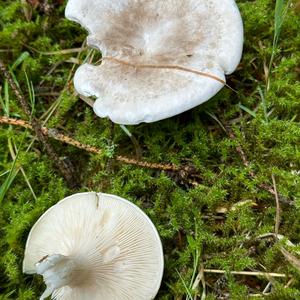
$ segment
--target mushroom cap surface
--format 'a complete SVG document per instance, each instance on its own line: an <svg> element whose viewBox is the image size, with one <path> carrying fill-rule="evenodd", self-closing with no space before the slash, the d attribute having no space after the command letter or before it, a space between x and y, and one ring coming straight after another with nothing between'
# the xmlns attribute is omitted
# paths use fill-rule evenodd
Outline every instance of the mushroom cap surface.
<svg viewBox="0 0 300 300"><path fill-rule="evenodd" d="M132 0L120 0L116 1L100 0L69 0L65 11L66 17L79 23L90 32L86 42L91 46L101 51L104 58L101 65L84 64L78 68L74 78L75 87L79 94L86 96L95 96L97 99L94 105L94 112L101 117L109 117L113 122L123 124L138 124L142 122L153 122L170 117L190 109L212 98L225 84L209 77L165 66L178 66L203 72L214 76L225 82L225 74L230 74L235 70L241 58L243 43L243 24L238 8L234 0L146 0L142 1ZM113 57L136 66L131 66L111 60L104 57Z"/></svg>
<svg viewBox="0 0 300 300"><path fill-rule="evenodd" d="M52 295L53 299L72 300L89 300L94 299L117 300L136 300L140 299L147 300L153 299L157 293L162 279L164 262L161 242L157 231L150 219L137 206L122 198L113 195L89 192L76 194L66 198L54 205L42 215L32 228L28 237L23 264L23 273L36 274L39 263L51 255L53 261L66 257L76 266L69 284L54 291Z"/></svg>

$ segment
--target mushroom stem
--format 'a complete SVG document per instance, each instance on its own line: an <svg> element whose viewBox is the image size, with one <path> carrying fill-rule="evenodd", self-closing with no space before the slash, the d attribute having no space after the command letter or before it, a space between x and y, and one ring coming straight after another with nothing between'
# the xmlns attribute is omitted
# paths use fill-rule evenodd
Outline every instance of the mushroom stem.
<svg viewBox="0 0 300 300"><path fill-rule="evenodd" d="M72 278L72 274L74 272L76 265L73 259L59 254L55 254L53 255L47 256L40 261L36 265L36 273L42 275L44 280L47 287L46 289L40 298L40 300L46 299L49 296L56 290L62 287L67 285L71 282Z"/></svg>

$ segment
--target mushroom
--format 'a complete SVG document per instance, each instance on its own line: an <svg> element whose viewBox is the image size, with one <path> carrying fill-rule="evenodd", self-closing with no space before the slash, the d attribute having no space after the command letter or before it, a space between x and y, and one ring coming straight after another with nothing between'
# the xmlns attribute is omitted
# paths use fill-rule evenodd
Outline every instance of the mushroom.
<svg viewBox="0 0 300 300"><path fill-rule="evenodd" d="M151 0L140 1L132 0L109 1L105 0L69 0L65 11L66 17L79 23L88 30L89 34L87 41L88 45L100 50L103 56L101 64L97 66L86 63L79 67L74 78L75 89L83 96L95 96L97 99L94 105L94 112L101 117L109 117L113 122L123 124L138 124L142 122L153 122L170 117L190 109L206 101L215 95L225 84L225 74L230 74L235 70L241 58L243 43L243 24L238 8L234 0Z"/></svg>
<svg viewBox="0 0 300 300"><path fill-rule="evenodd" d="M137 206L126 200L116 196L102 193L89 192L76 194L66 198L59 202L44 213L30 231L26 246L22 272L30 274L37 273L43 275L47 287L40 299L44 299L52 294L52 298L67 300L89 300L93 299L118 300L128 299L133 300L149 300L154 298L158 291L162 278L164 261L161 242L156 229L150 219Z"/></svg>

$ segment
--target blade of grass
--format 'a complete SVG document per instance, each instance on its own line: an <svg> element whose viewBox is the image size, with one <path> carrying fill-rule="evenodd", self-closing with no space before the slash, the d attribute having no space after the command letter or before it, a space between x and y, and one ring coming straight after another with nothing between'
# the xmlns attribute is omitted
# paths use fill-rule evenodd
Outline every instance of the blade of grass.
<svg viewBox="0 0 300 300"><path fill-rule="evenodd" d="M4 82L4 100L0 93L0 103L4 112L4 115L8 117L10 116L10 102L9 89L9 85L7 79L5 79ZM17 68L20 64L28 58L29 54L28 52L23 52L16 60L13 65L9 69L12 71ZM19 84L14 75L11 71L13 79L16 85L19 87Z"/></svg>
<svg viewBox="0 0 300 300"><path fill-rule="evenodd" d="M188 287L185 282L183 278L177 269L176 270L176 271L182 283L183 284L186 291L187 296L187 300L193 300L193 298L190 292Z"/></svg>
<svg viewBox="0 0 300 300"><path fill-rule="evenodd" d="M3 98L1 94L1 86L0 89L0 104L2 108L3 112L4 110L4 115L7 116L8 116L7 113L5 103Z"/></svg>
<svg viewBox="0 0 300 300"><path fill-rule="evenodd" d="M21 89L16 84L11 73L7 68L4 62L0 58L0 70L3 75L7 80L11 88L15 95L18 102L22 109L23 113L27 115L28 118L31 118L31 124L39 141L43 144L45 151L51 160L55 165L61 176L65 179L67 183L71 188L75 187L78 183L78 178L75 174L75 169L70 160L67 165L66 161L61 160L58 154L51 144L48 141L48 137L43 134L42 130L42 126L37 118L31 115L31 109L26 99L22 93Z"/></svg>
<svg viewBox="0 0 300 300"><path fill-rule="evenodd" d="M253 117L256 118L256 112L255 112L247 107L243 105L240 103L239 102L238 107L243 110L249 114Z"/></svg>
<svg viewBox="0 0 300 300"><path fill-rule="evenodd" d="M276 0L275 8L274 25L274 32L272 50L271 56L269 64L268 75L266 91L268 91L270 87L270 75L273 65L273 64L278 46L280 36L282 27L283 24L291 1L290 0L285 4L285 0Z"/></svg>
<svg viewBox="0 0 300 300"><path fill-rule="evenodd" d="M8 117L9 117L9 98L8 83L6 79L4 82L4 99L0 93L0 103L4 112L4 115Z"/></svg>
<svg viewBox="0 0 300 300"><path fill-rule="evenodd" d="M125 125L120 125L120 127L131 140L135 148L136 154L136 155L138 159L142 157L142 151L140 146L137 140L128 129Z"/></svg>
<svg viewBox="0 0 300 300"><path fill-rule="evenodd" d="M14 158L13 163L9 171L9 173L2 185L0 187L0 204L1 204L6 194L19 171L20 170L16 169L16 163L19 156L20 150L23 143L24 138L26 133L26 130L25 133L24 133L19 147L18 148L15 159Z"/></svg>
<svg viewBox="0 0 300 300"><path fill-rule="evenodd" d="M5 193L5 189L11 185L15 177L20 170L35 200L37 200L37 198L30 183L25 171L21 166L12 173L10 171L4 172L9 174L6 180L3 184L3 189L0 195ZM10 98L9 97L9 88L7 80L5 80L4 87L4 100L0 93L0 102L3 109L4 113L8 118L10 114L9 109ZM27 83L32 110L32 114L34 109L35 103L35 97L32 82L29 81L26 71L25 76ZM18 150L13 138L10 137L8 140L8 146L12 159L16 162ZM11 68L12 71L14 69L30 56L28 52L23 52L15 62ZM18 86L18 83L13 75L13 79ZM10 125L9 130L13 129ZM2 202L3 199L0 198Z"/></svg>
<svg viewBox="0 0 300 300"><path fill-rule="evenodd" d="M18 66L24 62L30 55L29 52L26 51L22 53L21 54L15 61L11 67L11 71L15 70Z"/></svg>
<svg viewBox="0 0 300 300"><path fill-rule="evenodd" d="M28 187L31 192L32 195L35 200L37 200L36 194L35 193L23 167L21 165L18 170L18 171L21 170L21 172ZM15 160L16 158L16 154L18 151L17 147L12 137L11 139L10 137L9 142L9 149L12 159Z"/></svg>
<svg viewBox="0 0 300 300"><path fill-rule="evenodd" d="M13 164L9 174L3 183L0 187L0 205L1 205L4 198L11 185L15 178L18 173L18 170L15 170L15 165Z"/></svg>
<svg viewBox="0 0 300 300"><path fill-rule="evenodd" d="M296 268L299 273L300 271L300 262L299 258L298 258L292 254L282 247L280 250L281 250L281 252L289 263L295 268Z"/></svg>
<svg viewBox="0 0 300 300"><path fill-rule="evenodd" d="M66 81L66 85L64 87L61 92L61 94L53 103L49 108L40 118L41 122L43 119L42 125L45 126L49 120L58 108L60 106L62 99L61 95L66 91L69 89L69 83L72 78L76 65L74 63L73 66L70 71L69 74L69 75ZM88 62L95 51L96 50L92 49L90 50L89 50L83 62L84 63ZM83 43L82 47L82 51L79 52L77 56L78 60L85 49L85 43ZM76 93L74 93L74 98L76 95Z"/></svg>
<svg viewBox="0 0 300 300"><path fill-rule="evenodd" d="M27 87L29 94L29 98L31 106L31 115L35 114L34 113L35 107L35 93L33 85L31 81L30 82L27 74L26 71L24 72L25 76L27 85Z"/></svg>
<svg viewBox="0 0 300 300"><path fill-rule="evenodd" d="M268 116L267 107L265 94L264 94L262 89L259 85L258 87L258 91L262 101L262 103L264 114L265 120L268 124Z"/></svg>
<svg viewBox="0 0 300 300"><path fill-rule="evenodd" d="M190 283L189 288L192 289L194 281L195 281L196 275L198 270L199 264L200 255L198 247L194 247L194 239L188 239L189 246L195 248L195 250L193 254L193 272ZM198 230L196 222L195 224L195 239L197 239L198 234Z"/></svg>
<svg viewBox="0 0 300 300"><path fill-rule="evenodd" d="M1 174L0 173L0 177L1 177L9 173L11 171L8 170L6 171Z"/></svg>
<svg viewBox="0 0 300 300"><path fill-rule="evenodd" d="M227 131L224 126L221 122L216 116L215 114L209 111L205 111L205 113L211 117L212 119L216 121L225 133L227 133Z"/></svg>

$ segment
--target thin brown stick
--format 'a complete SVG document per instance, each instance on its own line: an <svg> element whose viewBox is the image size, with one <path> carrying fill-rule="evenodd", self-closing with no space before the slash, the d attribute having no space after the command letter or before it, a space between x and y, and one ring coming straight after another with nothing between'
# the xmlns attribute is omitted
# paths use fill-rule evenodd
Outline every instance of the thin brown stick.
<svg viewBox="0 0 300 300"><path fill-rule="evenodd" d="M253 276L270 277L284 278L288 277L286 274L278 273L258 272L254 271L255 272L249 271L230 271L229 273L233 275ZM228 272L224 270L208 269L204 269L204 273L224 274L226 274L226 273Z"/></svg>
<svg viewBox="0 0 300 300"><path fill-rule="evenodd" d="M23 120L20 120L3 116L0 116L0 123L5 124L17 126L32 130L32 126L27 122Z"/></svg>
<svg viewBox="0 0 300 300"><path fill-rule="evenodd" d="M214 75L201 71L193 69L178 65L160 64L139 64L131 63L127 61L116 58L114 57L108 56L106 57L102 57L102 61L106 60L121 64L137 69L164 69L175 70L192 73L198 75L212 79L217 81L221 83L233 91L236 92L233 88L228 85L225 81L218 77Z"/></svg>
<svg viewBox="0 0 300 300"><path fill-rule="evenodd" d="M64 134L59 133L57 129L49 129L43 126L41 129L44 135L48 136L57 140L61 142L65 143L94 154L100 154L103 152L101 149L88 145L82 143ZM118 155L115 159L122 163L134 165L145 168L162 170L166 171L179 172L179 171L188 172L188 167L179 167L173 164L169 164L153 163L135 159L130 158L126 156L122 156ZM32 125L27 122L23 120L19 120L2 116L0 116L0 123L12 125L21 127L33 130Z"/></svg>
<svg viewBox="0 0 300 300"><path fill-rule="evenodd" d="M272 173L273 188L274 186L275 195L276 205L276 209L275 226L275 233L276 237L278 236L280 223L280 204L277 189L275 177Z"/></svg>
<svg viewBox="0 0 300 300"><path fill-rule="evenodd" d="M165 171L170 171L177 172L182 170L185 169L172 164L164 164L148 162L134 159L126 157L127 156L118 156L117 155L116 160L121 162L127 164L135 165L140 167L152 169L157 169Z"/></svg>
<svg viewBox="0 0 300 300"><path fill-rule="evenodd" d="M3 62L0 59L0 70L15 94L18 101L22 109L25 114L30 120L30 124L38 139L42 143L45 148L46 152L50 158L54 163L61 174L67 182L69 186L74 187L77 183L76 177L74 175L74 169L71 164L67 164L59 158L58 154L56 153L54 149L48 141L47 135L44 134L41 126L37 119L32 116L31 113L30 107L25 98L22 94L18 86L17 86L10 73L6 68Z"/></svg>

